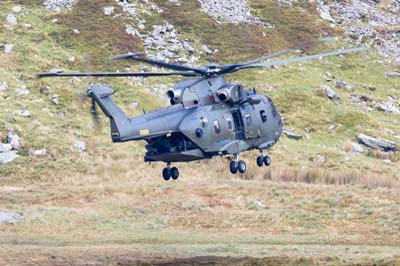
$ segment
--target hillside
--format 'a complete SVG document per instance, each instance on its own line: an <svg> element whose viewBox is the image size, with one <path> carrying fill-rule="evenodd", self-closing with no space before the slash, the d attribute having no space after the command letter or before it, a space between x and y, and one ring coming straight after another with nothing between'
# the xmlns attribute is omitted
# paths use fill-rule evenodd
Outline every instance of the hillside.
<svg viewBox="0 0 400 266"><path fill-rule="evenodd" d="M201 256L221 256L205 258L204 265L246 263L239 260L224 260L224 256L261 258L254 265L328 264L337 265L380 263L394 266L400 252L400 156L398 152L371 149L357 143L359 134L384 139L399 147L400 143L400 3L396 1L353 1L251 0L247 1L167 0L130 1L92 0L2 0L0 5L0 131L1 149L14 148L8 153L15 159L0 165L0 211L14 211L22 214L20 223L0 224L0 265L25 265L33 256L37 265L57 263L87 263L133 265L137 262ZM59 68L66 72L89 71L139 71L146 65L134 62L109 60L112 55L130 52L146 54L150 57L192 65L241 62L327 36L338 36L340 40L305 49L302 53L310 54L363 45L369 47L369 51L258 70L248 70L225 77L231 82L239 82L272 98L284 118L285 128L303 136L298 140L282 136L279 142L269 153L273 162L271 168L257 168L255 161L257 151L243 154L249 169L245 175L230 175L226 159L216 159L180 165L181 176L178 182L164 182L161 177L162 164L143 163L144 142L112 144L109 134L109 121L102 115L96 123L90 113L90 100L84 95L89 82L105 83L116 89L115 100L131 117L167 105L166 91L181 78L175 77L138 79L92 78L37 79L36 74ZM194 262L189 259L180 261L183 266ZM0 162L6 153L0 150Z"/></svg>

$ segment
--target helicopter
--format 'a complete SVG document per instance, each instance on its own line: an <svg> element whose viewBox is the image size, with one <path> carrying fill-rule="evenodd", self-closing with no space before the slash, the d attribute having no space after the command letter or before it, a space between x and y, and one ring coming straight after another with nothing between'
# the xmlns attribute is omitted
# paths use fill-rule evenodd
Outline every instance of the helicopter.
<svg viewBox="0 0 400 266"><path fill-rule="evenodd" d="M122 142L143 140L147 142L145 146L147 151L144 156L144 162L163 162L167 164L162 171L163 180L178 179L180 174L177 166L171 167L172 163L209 159L215 156L229 156L229 169L232 174L245 173L247 169L246 162L239 159L239 154L245 151L257 149L260 153L256 160L258 167L271 165L271 158L263 153L277 143L282 133L283 127L282 119L272 100L267 96L257 93L256 89L245 89L240 83L230 84L225 80L225 75L242 70L268 67L350 53L364 51L364 47L347 48L335 51L259 63L273 58L300 51L307 47L323 42L335 40L336 38L328 37L249 61L236 64L207 64L203 66L190 66L153 59L132 53L118 55L111 58L118 60L132 60L171 70L170 72L106 72L84 73L66 73L59 71L38 74L38 78L57 77L145 77L182 76L187 78L175 84L167 93L170 102L169 106L131 118L127 116L111 98L115 90L106 86L92 83L87 90L87 95L92 101L92 113L96 113L96 104L110 120L111 138L113 142Z"/></svg>

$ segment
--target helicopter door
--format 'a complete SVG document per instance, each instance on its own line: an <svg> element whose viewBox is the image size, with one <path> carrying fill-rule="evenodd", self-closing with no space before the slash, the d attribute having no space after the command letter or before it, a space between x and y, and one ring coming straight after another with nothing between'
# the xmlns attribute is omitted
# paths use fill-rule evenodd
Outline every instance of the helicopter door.
<svg viewBox="0 0 400 266"><path fill-rule="evenodd" d="M245 137L245 131L243 122L240 110L238 109L232 111L232 116L234 121L236 133L236 138L239 139L244 139Z"/></svg>

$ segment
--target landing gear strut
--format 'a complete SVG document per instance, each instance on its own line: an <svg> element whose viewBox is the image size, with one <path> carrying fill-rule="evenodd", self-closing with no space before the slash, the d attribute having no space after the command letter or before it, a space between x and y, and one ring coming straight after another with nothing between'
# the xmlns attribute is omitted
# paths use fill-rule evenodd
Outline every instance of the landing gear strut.
<svg viewBox="0 0 400 266"><path fill-rule="evenodd" d="M164 168L162 172L163 179L166 181L170 180L171 177L173 180L177 180L179 177L179 171L177 167L170 167L171 164L169 163L168 162L167 167Z"/></svg>
<svg viewBox="0 0 400 266"><path fill-rule="evenodd" d="M233 174L235 174L239 171L241 173L245 173L247 169L246 163L242 160L238 160L238 154L234 154L234 157L231 161L229 165L230 172Z"/></svg>

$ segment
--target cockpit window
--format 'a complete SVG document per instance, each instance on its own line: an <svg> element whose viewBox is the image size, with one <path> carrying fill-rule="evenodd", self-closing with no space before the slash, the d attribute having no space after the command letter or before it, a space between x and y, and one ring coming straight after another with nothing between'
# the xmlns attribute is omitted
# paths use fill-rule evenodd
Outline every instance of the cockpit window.
<svg viewBox="0 0 400 266"><path fill-rule="evenodd" d="M261 120L263 123L267 121L267 114L265 110L261 110L260 113Z"/></svg>
<svg viewBox="0 0 400 266"><path fill-rule="evenodd" d="M229 118L227 118L226 121L228 130L231 131L233 130L233 121Z"/></svg>
<svg viewBox="0 0 400 266"><path fill-rule="evenodd" d="M221 130L220 125L218 120L214 120L214 129L216 134L220 134Z"/></svg>

